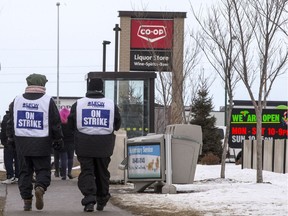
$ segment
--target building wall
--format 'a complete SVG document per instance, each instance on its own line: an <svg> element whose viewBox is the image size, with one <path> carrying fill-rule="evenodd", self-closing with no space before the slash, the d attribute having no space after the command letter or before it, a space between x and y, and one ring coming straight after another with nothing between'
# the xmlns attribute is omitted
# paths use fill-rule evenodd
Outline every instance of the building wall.
<svg viewBox="0 0 288 216"><path fill-rule="evenodd" d="M131 22L131 18L129 17L121 17L120 22L121 33L120 34L120 38L119 63L119 71L130 71L130 36Z"/></svg>
<svg viewBox="0 0 288 216"><path fill-rule="evenodd" d="M184 19L182 18L175 18L174 21L174 27L173 48L172 69L172 73L174 73L174 76L172 76L172 102L171 106L172 110L171 111L171 124L179 124L183 122L182 118L183 100L182 102L183 86L183 57L184 35Z"/></svg>

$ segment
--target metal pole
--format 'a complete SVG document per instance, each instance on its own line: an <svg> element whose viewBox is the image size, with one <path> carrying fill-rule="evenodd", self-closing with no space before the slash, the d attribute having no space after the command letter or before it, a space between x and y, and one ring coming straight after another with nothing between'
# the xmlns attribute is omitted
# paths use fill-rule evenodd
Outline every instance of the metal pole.
<svg viewBox="0 0 288 216"><path fill-rule="evenodd" d="M106 70L106 45L103 40L103 58L102 69L103 67L102 71L105 72Z"/></svg>
<svg viewBox="0 0 288 216"><path fill-rule="evenodd" d="M58 109L60 108L59 93L59 9L60 3L58 2L56 3L57 9L57 103L56 101Z"/></svg>
<svg viewBox="0 0 288 216"><path fill-rule="evenodd" d="M118 24L115 24L115 28L113 28L113 31L115 31L115 57L114 68L114 72L118 72L118 35L120 30L121 32L121 29ZM115 80L114 83L114 103L117 104L117 97L118 87L117 80Z"/></svg>
<svg viewBox="0 0 288 216"><path fill-rule="evenodd" d="M176 188L172 183L172 172L173 174L172 165L172 137L171 130L170 126L167 126L166 129L166 133L164 134L165 142L165 152L166 178L166 183L163 187L162 189L162 193L176 194L177 192Z"/></svg>
<svg viewBox="0 0 288 216"><path fill-rule="evenodd" d="M115 59L114 68L114 72L117 72L118 70L118 39L119 31L121 31L121 29L118 24L115 24L115 28L113 29L115 32Z"/></svg>
<svg viewBox="0 0 288 216"><path fill-rule="evenodd" d="M171 144L171 139L172 135L170 133L166 133L165 136L166 152L166 183L169 185L173 184L172 183L172 158L171 147L172 149Z"/></svg>
<svg viewBox="0 0 288 216"><path fill-rule="evenodd" d="M106 45L108 45L112 42L108 41L105 41L105 39L102 44L103 44L103 70L101 71L105 72L106 70Z"/></svg>

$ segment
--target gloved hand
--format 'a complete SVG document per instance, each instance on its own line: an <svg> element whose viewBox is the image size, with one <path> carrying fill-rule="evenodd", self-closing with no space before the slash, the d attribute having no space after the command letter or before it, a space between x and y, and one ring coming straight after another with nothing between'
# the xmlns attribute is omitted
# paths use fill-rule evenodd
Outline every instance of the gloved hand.
<svg viewBox="0 0 288 216"><path fill-rule="evenodd" d="M55 149L53 150L59 151L63 150L64 146L64 143L62 139L58 139L60 140L54 140L52 144L52 147Z"/></svg>
<svg viewBox="0 0 288 216"><path fill-rule="evenodd" d="M7 144L6 144L8 148L11 148L15 149L15 142L13 138L9 137L7 140Z"/></svg>

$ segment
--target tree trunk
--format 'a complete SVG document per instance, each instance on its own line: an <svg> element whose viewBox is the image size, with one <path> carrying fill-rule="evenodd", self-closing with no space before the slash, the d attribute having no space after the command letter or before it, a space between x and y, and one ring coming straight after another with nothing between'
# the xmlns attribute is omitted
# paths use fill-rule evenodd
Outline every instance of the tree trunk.
<svg viewBox="0 0 288 216"><path fill-rule="evenodd" d="M227 114L226 120L227 119L226 131L224 141L223 151L222 155L221 166L221 171L220 176L221 178L225 178L225 159L226 161L227 150L229 149L228 142L230 131L231 115L233 107L233 98L229 98L229 104Z"/></svg>
<svg viewBox="0 0 288 216"><path fill-rule="evenodd" d="M258 107L255 109L257 121L257 157L257 183L263 183L263 178L262 161L262 107L261 102L259 102Z"/></svg>

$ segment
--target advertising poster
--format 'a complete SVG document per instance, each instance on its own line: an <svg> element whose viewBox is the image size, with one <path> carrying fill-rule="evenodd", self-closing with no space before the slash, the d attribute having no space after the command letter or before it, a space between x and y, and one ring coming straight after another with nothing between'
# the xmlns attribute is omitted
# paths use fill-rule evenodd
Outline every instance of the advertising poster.
<svg viewBox="0 0 288 216"><path fill-rule="evenodd" d="M158 144L150 144L128 145L128 178L145 179L159 179L161 178L160 155L160 143Z"/></svg>
<svg viewBox="0 0 288 216"><path fill-rule="evenodd" d="M256 136L257 130L256 126L257 122L255 111L254 109L234 108L232 111L231 120L229 141L229 146L233 148L241 148L242 142L245 140L256 140ZM287 139L288 135L288 128L287 130L288 122L288 114L286 109L280 110L282 109L263 109L262 116L262 136L264 140L271 139Z"/></svg>

